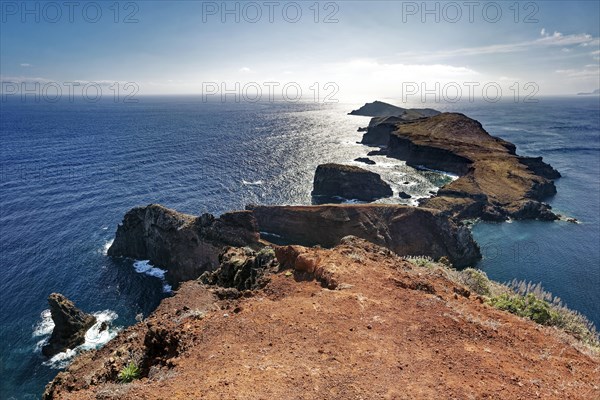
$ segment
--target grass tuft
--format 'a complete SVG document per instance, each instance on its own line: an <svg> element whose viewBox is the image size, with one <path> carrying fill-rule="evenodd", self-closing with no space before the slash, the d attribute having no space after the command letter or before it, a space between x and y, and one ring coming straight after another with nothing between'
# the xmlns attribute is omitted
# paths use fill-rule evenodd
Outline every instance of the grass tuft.
<svg viewBox="0 0 600 400"><path fill-rule="evenodd" d="M135 380L140 378L140 371L136 364L132 361L119 372L118 378L121 383L129 383Z"/></svg>

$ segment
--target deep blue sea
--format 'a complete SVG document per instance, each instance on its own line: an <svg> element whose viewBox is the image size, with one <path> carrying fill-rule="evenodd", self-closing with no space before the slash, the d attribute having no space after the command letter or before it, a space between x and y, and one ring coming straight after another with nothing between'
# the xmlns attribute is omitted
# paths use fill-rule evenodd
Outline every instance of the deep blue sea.
<svg viewBox="0 0 600 400"><path fill-rule="evenodd" d="M368 125L369 118L345 115L361 104L267 103L204 103L200 97L140 97L138 103L63 101L56 103L11 100L0 103L0 338L0 399L36 399L71 354L48 361L38 351L51 330L47 313L47 295L60 291L85 310L113 322L110 333L101 335L90 334L88 348L106 341L120 329L135 322L136 314L149 314L168 292L158 272L139 262L109 259L104 253L124 213L134 206L158 203L192 214L216 213L242 208L249 203L278 204L309 204L314 168L322 162L349 162L373 149L356 143L361 137L356 128ZM571 98L540 98L536 104L505 102L494 103L426 104L443 111L460 111L480 121L489 132L516 144L520 155L541 156L564 175L557 182L558 194L549 201L555 210L582 221L578 224L559 222L478 223L472 230L485 256L478 266L492 278L504 282L515 279L537 282L600 326L600 106L598 96ZM453 178L436 172L415 171L400 161L373 156L377 166L363 166L377 171L397 189L403 181L411 181L408 192L420 197ZM400 105L395 99L380 99Z"/></svg>

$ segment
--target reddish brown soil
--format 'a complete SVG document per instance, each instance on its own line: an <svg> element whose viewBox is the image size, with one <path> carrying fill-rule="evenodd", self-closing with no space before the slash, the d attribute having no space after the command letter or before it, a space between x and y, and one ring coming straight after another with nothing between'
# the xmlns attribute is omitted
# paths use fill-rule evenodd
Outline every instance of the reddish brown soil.
<svg viewBox="0 0 600 400"><path fill-rule="evenodd" d="M82 400L87 399L498 399L600 399L600 358L572 344L564 334L484 305L473 295L467 298L454 292L458 287L438 271L412 265L386 250L356 239L332 250L297 248L279 248L278 259L296 270L276 274L264 289L237 300L216 300L208 289L195 282L185 282L175 296L164 301L153 315L143 322L126 330L101 350L81 356L47 388L46 398ZM116 374L131 358L138 361L145 356L150 367L141 379L125 385L116 382Z"/></svg>

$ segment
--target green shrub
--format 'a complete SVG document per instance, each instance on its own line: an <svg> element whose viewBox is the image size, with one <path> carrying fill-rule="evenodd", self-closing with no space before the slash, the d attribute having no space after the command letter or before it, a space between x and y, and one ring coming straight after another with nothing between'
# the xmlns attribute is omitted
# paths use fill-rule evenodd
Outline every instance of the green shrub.
<svg viewBox="0 0 600 400"><path fill-rule="evenodd" d="M530 293L524 296L517 294L513 295L503 294L489 299L489 303L493 306L499 309L504 310L522 317L528 318L542 325L554 325L558 319L558 313L552 309L550 304L545 301L537 298L534 294Z"/></svg>
<svg viewBox="0 0 600 400"><path fill-rule="evenodd" d="M140 375L140 371L136 364L132 361L126 366L122 369L118 375L118 378L120 382L124 383L128 383L133 381L134 380L139 379Z"/></svg>
<svg viewBox="0 0 600 400"><path fill-rule="evenodd" d="M483 296L489 296L491 293L490 285L490 281L486 274L482 271L477 269L471 268L467 268L460 272L460 277L463 284L464 284L473 292Z"/></svg>

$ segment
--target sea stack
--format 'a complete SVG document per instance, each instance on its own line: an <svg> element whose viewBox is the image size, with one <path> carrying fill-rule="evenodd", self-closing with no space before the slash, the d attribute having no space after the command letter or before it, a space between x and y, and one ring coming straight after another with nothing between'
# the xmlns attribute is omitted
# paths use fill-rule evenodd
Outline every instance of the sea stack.
<svg viewBox="0 0 600 400"><path fill-rule="evenodd" d="M69 300L61 294L57 293L52 293L48 298L52 319L55 325L48 344L42 348L42 352L45 356L50 357L67 349L72 349L79 345L84 343L86 331L96 323L96 319L93 315L87 314L80 310Z"/></svg>

